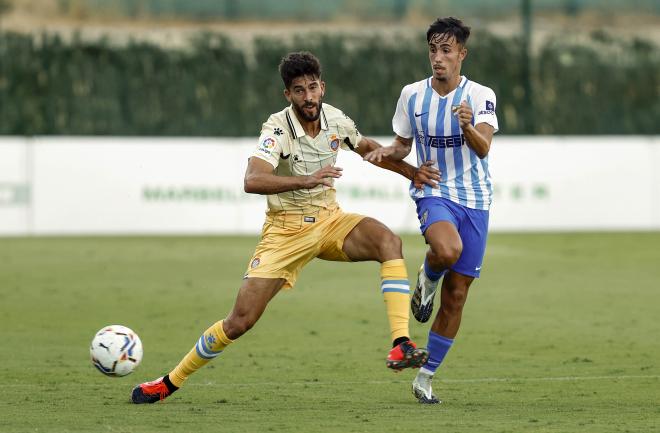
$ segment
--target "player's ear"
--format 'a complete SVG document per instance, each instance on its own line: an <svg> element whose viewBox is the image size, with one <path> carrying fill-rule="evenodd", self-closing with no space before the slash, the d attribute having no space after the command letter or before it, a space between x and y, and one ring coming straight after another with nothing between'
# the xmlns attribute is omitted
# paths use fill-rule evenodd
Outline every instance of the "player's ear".
<svg viewBox="0 0 660 433"><path fill-rule="evenodd" d="M291 102L291 94L288 88L285 88L283 92L285 97L290 104Z"/></svg>
<svg viewBox="0 0 660 433"><path fill-rule="evenodd" d="M321 95L321 97L323 97L325 92L325 83L324 81L320 81Z"/></svg>
<svg viewBox="0 0 660 433"><path fill-rule="evenodd" d="M462 47L459 53L459 60L462 61L466 58L468 51L469 50L465 47Z"/></svg>

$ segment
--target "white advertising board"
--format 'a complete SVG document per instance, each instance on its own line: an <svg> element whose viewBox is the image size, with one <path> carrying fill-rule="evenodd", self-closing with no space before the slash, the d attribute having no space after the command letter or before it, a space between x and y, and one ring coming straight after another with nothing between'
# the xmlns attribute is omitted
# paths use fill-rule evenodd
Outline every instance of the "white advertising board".
<svg viewBox="0 0 660 433"><path fill-rule="evenodd" d="M243 193L243 175L256 139L138 138L59 137L27 139L0 138L0 234L203 234L260 233L265 209L265 197ZM492 231L550 230L660 230L660 141L655 137L523 137L495 136L490 156L490 168L494 182L495 197L490 220ZM344 168L344 175L336 183L339 202L346 211L357 212L378 218L398 233L416 232L418 226L414 205L408 196L408 182L400 176L365 163L357 154L341 152L337 165ZM380 142L387 145L391 139L385 136Z"/></svg>
<svg viewBox="0 0 660 433"><path fill-rule="evenodd" d="M495 190L495 196L491 211L491 226L498 230L629 230L660 229L660 140L650 137L497 137L494 142L489 159Z"/></svg>
<svg viewBox="0 0 660 433"><path fill-rule="evenodd" d="M86 233L112 234L207 233L253 233L261 227L265 205L263 198L242 193L242 181L247 161L246 140L163 139L105 138L86 139L82 138L49 138L35 140L33 201L35 206L34 229L37 234L63 234Z"/></svg>
<svg viewBox="0 0 660 433"><path fill-rule="evenodd" d="M2 138L0 142L0 235L19 235L28 234L30 229L30 197L29 168L30 164L29 155L30 148L27 139L19 138Z"/></svg>

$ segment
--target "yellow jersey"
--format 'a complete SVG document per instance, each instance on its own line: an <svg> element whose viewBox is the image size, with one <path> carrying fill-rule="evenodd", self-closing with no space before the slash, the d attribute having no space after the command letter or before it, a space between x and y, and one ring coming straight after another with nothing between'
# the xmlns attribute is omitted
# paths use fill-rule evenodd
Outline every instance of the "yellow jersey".
<svg viewBox="0 0 660 433"><path fill-rule="evenodd" d="M321 125L320 133L314 138L307 135L297 118L292 106L271 115L262 127L258 144L251 156L262 159L274 166L276 176L301 176L308 175L326 166L335 164L339 149L352 150L357 148L362 138L354 122L339 109L324 103L319 117ZM267 214L273 217L280 215L316 215L322 210L332 210L338 208L335 188L322 185L309 189L303 189L268 195L267 200L268 209Z"/></svg>

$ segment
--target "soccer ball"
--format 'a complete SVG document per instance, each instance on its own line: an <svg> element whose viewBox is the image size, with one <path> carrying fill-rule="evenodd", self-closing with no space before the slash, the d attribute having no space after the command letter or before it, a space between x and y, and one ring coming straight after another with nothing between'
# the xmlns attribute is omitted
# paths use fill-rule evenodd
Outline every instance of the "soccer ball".
<svg viewBox="0 0 660 433"><path fill-rule="evenodd" d="M96 334L91 343L90 350L91 360L94 366L102 373L108 376L124 376L129 374L138 366L142 359L143 355L143 349L141 341L137 334L129 328L121 325L110 325L99 330Z"/></svg>

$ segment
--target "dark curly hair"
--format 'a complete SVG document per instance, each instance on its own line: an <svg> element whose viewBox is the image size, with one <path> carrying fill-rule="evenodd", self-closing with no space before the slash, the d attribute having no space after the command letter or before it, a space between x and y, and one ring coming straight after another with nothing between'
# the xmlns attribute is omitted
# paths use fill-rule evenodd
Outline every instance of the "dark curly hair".
<svg viewBox="0 0 660 433"><path fill-rule="evenodd" d="M293 80L299 77L310 75L317 78L321 78L321 65L318 59L311 52L302 51L300 52L292 52L283 57L279 65L279 72L287 90L291 85Z"/></svg>
<svg viewBox="0 0 660 433"><path fill-rule="evenodd" d="M463 23L460 19L452 17L448 17L444 18L439 18L431 24L427 32L427 42L430 42L433 35L437 34L449 37L454 36L458 44L465 45L470 35L470 28L463 24Z"/></svg>

